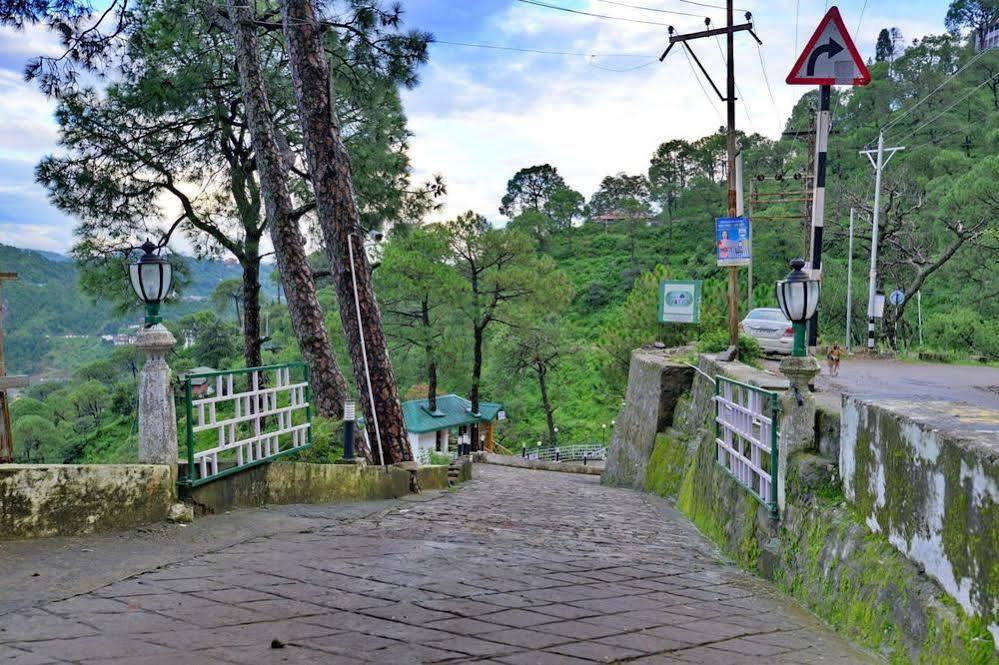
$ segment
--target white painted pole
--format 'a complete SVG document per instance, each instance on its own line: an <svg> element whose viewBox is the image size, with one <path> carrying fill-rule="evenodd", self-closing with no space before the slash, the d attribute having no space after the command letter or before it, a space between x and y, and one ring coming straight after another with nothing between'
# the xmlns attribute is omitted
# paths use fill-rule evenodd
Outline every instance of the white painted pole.
<svg viewBox="0 0 999 665"><path fill-rule="evenodd" d="M735 168L736 186L736 215L741 217L745 216L744 195L744 164L741 150L736 156ZM753 257L755 253L752 243L752 229L750 226L750 247L751 251L750 262L748 266L748 296L747 300L749 309L754 309L753 278Z"/></svg>
<svg viewBox="0 0 999 665"><path fill-rule="evenodd" d="M875 308L878 242L880 214L881 180L883 164L884 146L884 134L879 132L877 154L875 167L876 176L870 262L869 279L868 324L868 350L873 352L875 345Z"/></svg>
<svg viewBox="0 0 999 665"><path fill-rule="evenodd" d="M921 290L917 292L917 303L918 325L919 341L921 347L923 344L923 327L922 320L921 297Z"/></svg>
<svg viewBox="0 0 999 665"><path fill-rule="evenodd" d="M851 349L852 287L852 270L853 254L854 232L854 215L855 211L851 207L850 212L848 256L847 292L846 315L846 340L845 347L848 353Z"/></svg>

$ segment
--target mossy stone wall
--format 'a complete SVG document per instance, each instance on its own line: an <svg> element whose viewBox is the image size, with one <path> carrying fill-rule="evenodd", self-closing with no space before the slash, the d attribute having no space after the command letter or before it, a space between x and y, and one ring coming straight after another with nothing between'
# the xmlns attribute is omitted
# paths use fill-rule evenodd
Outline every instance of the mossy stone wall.
<svg viewBox="0 0 999 665"><path fill-rule="evenodd" d="M889 400L870 401L849 397L844 399L840 464L845 495L871 530L884 534L892 545L921 566L968 612L984 619L999 642L999 435L983 432L988 414L950 403Z"/></svg>
<svg viewBox="0 0 999 665"><path fill-rule="evenodd" d="M787 476L788 506L777 522L771 519L768 511L715 463L713 383L700 373L693 380L689 394L680 400L673 426L657 434L644 485L646 490L675 500L678 508L729 555L744 567L771 580L849 638L878 652L894 663L984 664L997 662L995 643L983 618L971 616L880 533L873 533L859 513L845 501L835 459L812 453L800 453L790 458ZM710 357L702 357L699 369L712 376L720 374L755 384L752 368L717 363ZM816 432L826 439L821 448L826 454L837 449L831 438L839 428L833 411L822 410ZM958 542L973 542L977 536L966 533Z"/></svg>
<svg viewBox="0 0 999 665"><path fill-rule="evenodd" d="M77 535L128 528L165 519L170 506L176 502L175 478L172 466L162 465L1 465L0 470L0 539L11 539L66 535Z"/></svg>

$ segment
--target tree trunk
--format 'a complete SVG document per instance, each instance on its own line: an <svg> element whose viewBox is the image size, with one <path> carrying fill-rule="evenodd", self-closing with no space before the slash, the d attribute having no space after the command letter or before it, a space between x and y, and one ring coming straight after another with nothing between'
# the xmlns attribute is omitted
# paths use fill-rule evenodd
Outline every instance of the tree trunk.
<svg viewBox="0 0 999 665"><path fill-rule="evenodd" d="M473 357L472 380L471 390L469 398L471 403L471 410L473 414L479 413L480 407L480 392L483 357L484 327L476 324L473 331ZM479 451L479 432L478 423L473 423L470 428L471 438L471 446L473 451Z"/></svg>
<svg viewBox="0 0 999 665"><path fill-rule="evenodd" d="M244 304L243 319L244 354L246 367L258 367L262 365L261 352L260 309L259 295L260 291L259 275L260 271L259 249L256 241L247 238L244 244L245 254L242 263L242 288Z"/></svg>
<svg viewBox="0 0 999 665"><path fill-rule="evenodd" d="M319 302L287 183L288 165L284 164L275 136L276 132L259 62L259 48L248 9L234 0L228 0L240 82L252 141L256 155L268 222L280 273L285 286L285 294L292 323L301 352L312 373L312 391L317 413L327 417L340 417L347 393L346 384L330 345L324 314Z"/></svg>
<svg viewBox="0 0 999 665"><path fill-rule="evenodd" d="M319 23L311 0L281 0L281 10L288 55L309 169L317 206L317 216L329 261L355 377L366 417L373 429L375 445L381 444L381 459L388 463L411 461L412 457L397 388L371 280L371 269L364 250L359 212L355 199L349 158L332 104L329 73Z"/></svg>
<svg viewBox="0 0 999 665"><path fill-rule="evenodd" d="M428 335L426 347L424 347L426 363L428 386L427 394L428 404L428 410L432 412L437 411L437 392L438 380L434 346L430 340L429 334L431 325L428 298L424 297L421 304L421 322Z"/></svg>
<svg viewBox="0 0 999 665"><path fill-rule="evenodd" d="M548 393L546 371L544 368L536 368L542 401L543 408L545 412L550 441L552 446L557 445L557 434L555 428L553 409L551 403Z"/></svg>

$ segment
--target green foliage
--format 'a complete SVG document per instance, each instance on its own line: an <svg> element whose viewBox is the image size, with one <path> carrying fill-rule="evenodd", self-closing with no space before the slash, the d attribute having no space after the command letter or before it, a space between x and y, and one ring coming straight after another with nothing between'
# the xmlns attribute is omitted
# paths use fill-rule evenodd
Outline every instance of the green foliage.
<svg viewBox="0 0 999 665"><path fill-rule="evenodd" d="M51 421L40 415L27 414L19 416L11 428L15 443L15 457L18 462L25 463L61 463L65 461L63 451L61 447L62 439L58 431Z"/></svg>
<svg viewBox="0 0 999 665"><path fill-rule="evenodd" d="M698 341L697 348L700 353L717 353L727 350L730 346L730 337L727 330L715 330L703 335ZM762 356L762 349L758 341L753 337L740 334L738 340L739 360L749 365L759 365L759 360Z"/></svg>

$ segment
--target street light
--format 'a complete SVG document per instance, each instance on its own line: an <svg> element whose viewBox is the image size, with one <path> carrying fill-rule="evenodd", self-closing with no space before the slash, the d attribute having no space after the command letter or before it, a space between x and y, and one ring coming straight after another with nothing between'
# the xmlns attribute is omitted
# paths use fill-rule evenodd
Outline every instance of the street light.
<svg viewBox="0 0 999 665"><path fill-rule="evenodd" d="M806 357L805 338L806 322L811 319L817 309L821 288L820 282L809 277L803 270L806 261L800 259L796 259L791 262L792 270L785 279L776 283L776 294L779 306L786 317L792 322L794 331L794 343L792 355L796 357Z"/></svg>
<svg viewBox="0 0 999 665"><path fill-rule="evenodd" d="M129 273L131 285L138 297L145 303L146 309L145 323L147 327L160 323L162 319L159 315L160 304L169 293L172 282L172 266L166 259L156 254L157 246L147 239L141 247L144 253L137 262L129 263Z"/></svg>

